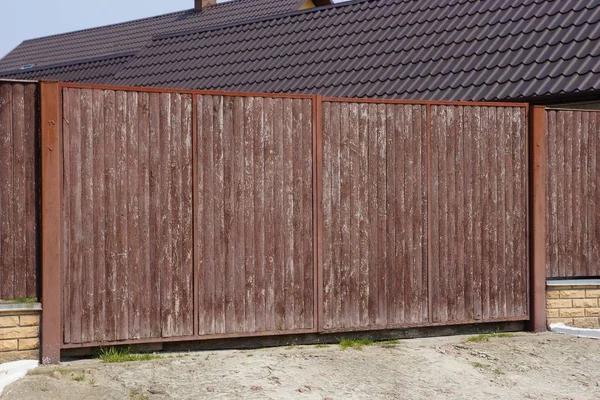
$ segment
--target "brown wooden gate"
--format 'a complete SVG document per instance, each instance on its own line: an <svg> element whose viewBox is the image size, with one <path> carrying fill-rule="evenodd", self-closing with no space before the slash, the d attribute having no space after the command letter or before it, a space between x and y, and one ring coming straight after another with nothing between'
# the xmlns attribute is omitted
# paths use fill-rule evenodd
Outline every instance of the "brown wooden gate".
<svg viewBox="0 0 600 400"><path fill-rule="evenodd" d="M181 340L232 336L316 332L313 174L314 166L313 96L232 95L103 87L64 84L62 89L63 185L62 202L63 240L62 348L104 344Z"/></svg>
<svg viewBox="0 0 600 400"><path fill-rule="evenodd" d="M296 333L325 332L528 319L527 205L527 111L524 105L325 99L316 96L218 93L62 84L62 171L54 163L52 171L63 180L61 199L61 255L62 308L60 348ZM60 161L48 152L51 162Z"/></svg>
<svg viewBox="0 0 600 400"><path fill-rule="evenodd" d="M323 184L322 195L323 217L323 327L326 332L428 325L528 319L528 304L527 201L528 195L527 162L527 111L525 105L459 103L455 104L368 100L325 99L323 103Z"/></svg>

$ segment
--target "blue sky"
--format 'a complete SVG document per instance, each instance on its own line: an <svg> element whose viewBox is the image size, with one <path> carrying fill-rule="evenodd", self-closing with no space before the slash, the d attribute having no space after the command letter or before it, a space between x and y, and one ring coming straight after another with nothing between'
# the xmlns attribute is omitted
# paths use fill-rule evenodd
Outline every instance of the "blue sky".
<svg viewBox="0 0 600 400"><path fill-rule="evenodd" d="M195 0L0 0L0 14L2 18L0 25L0 59L24 40L55 34L110 24L192 8Z"/></svg>

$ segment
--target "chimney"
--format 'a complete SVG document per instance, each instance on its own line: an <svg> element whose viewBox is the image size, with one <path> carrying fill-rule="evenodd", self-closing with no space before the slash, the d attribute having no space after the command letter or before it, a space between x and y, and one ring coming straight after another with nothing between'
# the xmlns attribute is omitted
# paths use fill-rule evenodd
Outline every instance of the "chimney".
<svg viewBox="0 0 600 400"><path fill-rule="evenodd" d="M194 7L196 12L200 12L208 7L216 5L216 0L195 0L195 7Z"/></svg>

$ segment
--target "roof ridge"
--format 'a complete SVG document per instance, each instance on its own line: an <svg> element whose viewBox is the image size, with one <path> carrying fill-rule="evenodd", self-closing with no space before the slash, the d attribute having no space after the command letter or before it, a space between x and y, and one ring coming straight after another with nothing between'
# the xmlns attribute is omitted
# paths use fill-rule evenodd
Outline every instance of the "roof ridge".
<svg viewBox="0 0 600 400"><path fill-rule="evenodd" d="M19 69L3 71L0 71L0 76L11 75L18 73L25 73L42 71L48 69L58 68L70 66L75 66L90 63L115 59L135 56L138 53L134 51L128 51L130 52L125 52L109 54L88 58L62 62L35 67L23 70L24 69Z"/></svg>
<svg viewBox="0 0 600 400"><path fill-rule="evenodd" d="M119 26L126 26L132 24L138 23L142 21L146 21L180 15L184 15L188 13L194 12L194 8L189 8L183 10L166 13L148 17L137 18L132 20L125 21L89 28L80 29L68 32L44 36L42 37L24 40L23 43L29 43L47 39L67 36L78 33L102 30ZM246 2L250 2L254 0L230 0L220 3L216 3L218 7L229 6L235 3Z"/></svg>
<svg viewBox="0 0 600 400"><path fill-rule="evenodd" d="M311 8L303 10L298 10L251 19L239 21L227 24L211 26L204 28L173 32L167 32L155 35L151 39L151 41L172 38L205 32L209 32L262 22L284 18L304 14L323 11L332 8L345 7L361 3L373 1L383 1L381 0L349 0L324 6ZM403 2L409 2L418 1L420 0L399 0Z"/></svg>

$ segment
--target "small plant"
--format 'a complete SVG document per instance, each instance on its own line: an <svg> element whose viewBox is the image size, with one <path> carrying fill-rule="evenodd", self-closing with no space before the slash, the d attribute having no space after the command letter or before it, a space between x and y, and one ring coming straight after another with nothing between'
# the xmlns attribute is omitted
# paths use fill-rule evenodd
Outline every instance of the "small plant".
<svg viewBox="0 0 600 400"><path fill-rule="evenodd" d="M0 299L0 303L8 304L21 303L33 303L37 302L37 298L33 297L29 298L19 298L7 300Z"/></svg>
<svg viewBox="0 0 600 400"><path fill-rule="evenodd" d="M389 341L385 341L377 342L376 345L383 347L389 348L394 347L401 344L400 340L387 340Z"/></svg>
<svg viewBox="0 0 600 400"><path fill-rule="evenodd" d="M144 394L141 393L137 390L132 389L130 392L130 400L148 400L148 396Z"/></svg>
<svg viewBox="0 0 600 400"><path fill-rule="evenodd" d="M155 354L132 354L129 348L124 348L118 349L113 347L106 349L101 349L98 357L105 363L116 363L138 361L146 361L161 358L161 357Z"/></svg>
<svg viewBox="0 0 600 400"><path fill-rule="evenodd" d="M319 343L314 346L317 348L325 348L329 347L329 345L321 343Z"/></svg>
<svg viewBox="0 0 600 400"><path fill-rule="evenodd" d="M497 368L493 370L494 374L497 375L504 375L504 372L498 368Z"/></svg>
<svg viewBox="0 0 600 400"><path fill-rule="evenodd" d="M245 356L249 357L253 357L253 354L248 354Z"/></svg>
<svg viewBox="0 0 600 400"><path fill-rule="evenodd" d="M210 357L210 354L209 354L205 357L205 361L208 361Z"/></svg>
<svg viewBox="0 0 600 400"><path fill-rule="evenodd" d="M342 338L339 343L341 350L345 350L349 348L353 348L359 350L361 350L364 346L368 346L373 344L373 340L369 339L354 339Z"/></svg>
<svg viewBox="0 0 600 400"><path fill-rule="evenodd" d="M72 378L74 381L81 382L85 380L85 376L84 374L81 374L77 375L72 375Z"/></svg>
<svg viewBox="0 0 600 400"><path fill-rule="evenodd" d="M510 333L498 332L494 332L496 333L485 334L481 334L474 336L469 337L467 340L469 342L488 342L493 338L511 338L515 336L514 334Z"/></svg>
<svg viewBox="0 0 600 400"><path fill-rule="evenodd" d="M474 368L483 369L487 368L488 366L479 362L472 362L471 364Z"/></svg>

